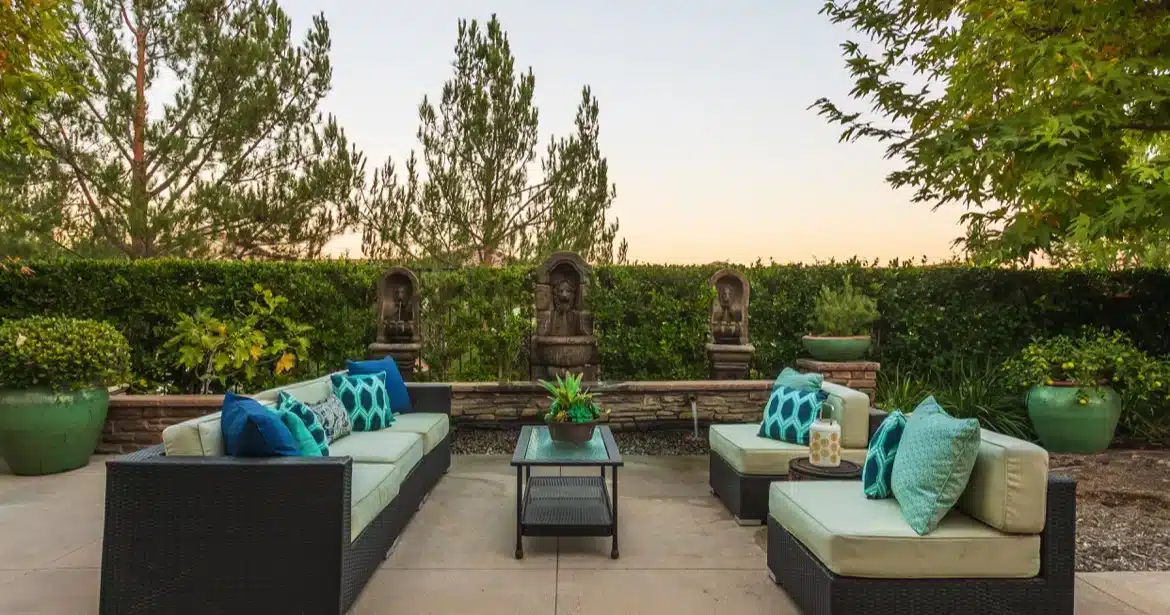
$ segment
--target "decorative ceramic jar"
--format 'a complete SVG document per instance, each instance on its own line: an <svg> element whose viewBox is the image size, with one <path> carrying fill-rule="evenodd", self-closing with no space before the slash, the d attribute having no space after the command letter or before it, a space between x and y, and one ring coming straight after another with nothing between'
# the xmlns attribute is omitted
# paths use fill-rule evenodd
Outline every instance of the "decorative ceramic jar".
<svg viewBox="0 0 1170 615"><path fill-rule="evenodd" d="M810 426L810 455L809 460L812 465L820 467L840 467L840 436L841 430L840 425L831 419L819 418Z"/></svg>

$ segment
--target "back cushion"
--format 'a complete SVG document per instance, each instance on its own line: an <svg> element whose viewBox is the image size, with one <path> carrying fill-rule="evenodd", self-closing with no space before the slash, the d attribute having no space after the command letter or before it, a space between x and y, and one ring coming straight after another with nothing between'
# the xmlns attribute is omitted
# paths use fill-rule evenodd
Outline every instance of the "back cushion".
<svg viewBox="0 0 1170 615"><path fill-rule="evenodd" d="M1048 452L1035 444L984 429L981 434L978 456L966 488L956 507L968 515L1004 532L1026 534L1035 534L1042 531L1045 523L1048 468Z"/></svg>
<svg viewBox="0 0 1170 615"><path fill-rule="evenodd" d="M276 405L279 392L286 392L305 404L316 404L325 401L332 392L332 387L329 374L318 378L271 389L249 396L267 405Z"/></svg>
<svg viewBox="0 0 1170 615"><path fill-rule="evenodd" d="M869 433L869 397L865 393L840 385L825 381L820 389L829 395L824 403L832 409L832 417L841 425L841 433L842 449L863 449L867 448ZM824 416L830 416L827 409Z"/></svg>
<svg viewBox="0 0 1170 615"><path fill-rule="evenodd" d="M170 456L222 456L226 454L224 447L220 422L220 412L185 421L165 428L162 434L165 455Z"/></svg>

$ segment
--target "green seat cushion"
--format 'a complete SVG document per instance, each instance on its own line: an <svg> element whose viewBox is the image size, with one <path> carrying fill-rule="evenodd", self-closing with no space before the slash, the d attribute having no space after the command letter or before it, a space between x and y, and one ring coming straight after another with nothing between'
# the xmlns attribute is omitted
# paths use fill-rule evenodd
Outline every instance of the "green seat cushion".
<svg viewBox="0 0 1170 615"><path fill-rule="evenodd" d="M765 407L758 436L800 445L807 445L809 441L809 432L812 424L819 416L826 394L820 390L808 391L780 385L773 390Z"/></svg>
<svg viewBox="0 0 1170 615"><path fill-rule="evenodd" d="M1040 571L1040 535L1014 535L999 531L956 510L949 513L929 535L921 536L905 524L895 499L870 500L862 494L855 481L776 481L769 488L769 515L829 569L839 576L865 578L908 579L1034 578Z"/></svg>
<svg viewBox="0 0 1170 615"><path fill-rule="evenodd" d="M384 374L380 372L373 374L352 375L346 374L335 374L331 375L333 389L335 394L345 407L355 432L380 430L388 426L394 419L390 411L389 398L386 390Z"/></svg>
<svg viewBox="0 0 1170 615"><path fill-rule="evenodd" d="M278 395L276 408L278 413L287 413L296 417L299 427L295 428L289 423L293 422L282 415L282 419L290 428L297 439L303 455L314 456L328 456L328 440L326 432L318 417L309 407L287 392L281 391ZM307 444L302 442L302 437L297 435L299 430L304 430L312 441Z"/></svg>
<svg viewBox="0 0 1170 615"><path fill-rule="evenodd" d="M780 386L809 391L814 390L819 390L822 386L824 379L823 375L818 373L801 373L792 368L784 368L777 377L773 383L772 390Z"/></svg>
<svg viewBox="0 0 1170 615"><path fill-rule="evenodd" d="M709 430L709 443L711 454L718 455L740 474L760 476L787 476L791 460L801 457L808 457L810 453L809 447L758 436L759 424L722 424L712 425ZM859 464L863 462L866 453L865 449L842 449L840 458Z"/></svg>
<svg viewBox="0 0 1170 615"><path fill-rule="evenodd" d="M921 536L931 532L956 503L966 487L979 451L980 429L977 419L957 419L948 415L932 398L927 398L908 418L895 456L891 480L892 491L906 522Z"/></svg>
<svg viewBox="0 0 1170 615"><path fill-rule="evenodd" d="M407 414L396 414L393 422L389 428L390 432L401 432L418 434L422 437L425 453L429 453L437 447L440 442L448 436L450 429L449 416L444 413L411 412Z"/></svg>
<svg viewBox="0 0 1170 615"><path fill-rule="evenodd" d="M351 482L351 501L350 538L351 542L390 504L400 491L403 476L401 472L397 472L395 464L354 463L352 467Z"/></svg>
<svg viewBox="0 0 1170 615"><path fill-rule="evenodd" d="M420 461L424 453L423 439L420 434L394 431L389 428L374 432L354 432L345 438L334 443L330 448L330 456L349 456L357 463L386 463L405 464L408 470Z"/></svg>
<svg viewBox="0 0 1170 615"><path fill-rule="evenodd" d="M891 479L894 461L906 422L905 416L899 410L893 410L886 417L876 431L869 444L862 474L863 492L869 499L880 499L892 497Z"/></svg>

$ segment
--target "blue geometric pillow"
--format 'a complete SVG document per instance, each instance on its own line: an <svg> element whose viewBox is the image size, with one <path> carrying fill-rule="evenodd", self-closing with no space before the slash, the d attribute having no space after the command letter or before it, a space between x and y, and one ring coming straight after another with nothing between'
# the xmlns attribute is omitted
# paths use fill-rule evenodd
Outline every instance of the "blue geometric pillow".
<svg viewBox="0 0 1170 615"><path fill-rule="evenodd" d="M892 410L886 417L870 440L862 473L863 491L868 499L883 499L893 497L891 481L895 456L906 424L906 417L898 410Z"/></svg>
<svg viewBox="0 0 1170 615"><path fill-rule="evenodd" d="M332 374L331 381L335 395L341 400L351 420L353 431L377 431L388 427L394 420L385 386L385 377L384 372L373 374L358 375L340 374Z"/></svg>
<svg viewBox="0 0 1170 615"><path fill-rule="evenodd" d="M781 385L775 388L768 400L758 436L800 445L808 445L810 438L809 433L812 424L819 415L822 405L828 394L820 390L806 391Z"/></svg>
<svg viewBox="0 0 1170 615"><path fill-rule="evenodd" d="M278 393L276 409L278 413L287 412L294 415L302 421L314 441L317 454L328 457L328 439L326 431L316 413L312 412L309 407L286 392L282 391Z"/></svg>
<svg viewBox="0 0 1170 615"><path fill-rule="evenodd" d="M413 409L407 388L396 363L392 357L385 357L381 359L359 361L347 360L346 365L347 372L351 375L382 374L385 387L389 400L389 407L392 412L399 413L410 413Z"/></svg>

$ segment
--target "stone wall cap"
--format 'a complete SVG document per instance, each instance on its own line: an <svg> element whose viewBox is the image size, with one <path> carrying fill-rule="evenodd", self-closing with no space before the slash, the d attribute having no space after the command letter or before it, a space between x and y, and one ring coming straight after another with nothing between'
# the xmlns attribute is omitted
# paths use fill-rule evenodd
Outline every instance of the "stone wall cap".
<svg viewBox="0 0 1170 615"><path fill-rule="evenodd" d="M213 408L217 409L222 406L224 395L134 395L126 394L110 396L110 403L111 407L128 408L169 407Z"/></svg>
<svg viewBox="0 0 1170 615"><path fill-rule="evenodd" d="M813 370L822 371L878 371L880 368L880 362L864 361L834 362L828 361L822 361L805 358L796 359L796 365L799 367L805 367Z"/></svg>
<svg viewBox="0 0 1170 615"><path fill-rule="evenodd" d="M753 391L770 390L773 383L769 380L699 380L695 381L637 381L615 382L584 382L590 391L598 393L613 392L653 392L662 393L704 391ZM544 391L543 387L537 382L519 381L521 382L473 382L451 383L453 393L499 393Z"/></svg>

